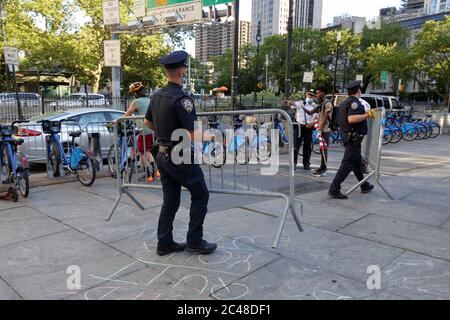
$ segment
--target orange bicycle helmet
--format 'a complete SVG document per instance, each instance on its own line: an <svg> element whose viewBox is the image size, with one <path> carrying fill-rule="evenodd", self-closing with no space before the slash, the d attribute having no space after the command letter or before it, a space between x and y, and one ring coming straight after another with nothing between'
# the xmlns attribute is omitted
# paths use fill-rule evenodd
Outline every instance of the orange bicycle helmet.
<svg viewBox="0 0 450 320"><path fill-rule="evenodd" d="M145 86L140 82L136 82L136 83L131 84L129 88L129 93L131 94L138 91Z"/></svg>

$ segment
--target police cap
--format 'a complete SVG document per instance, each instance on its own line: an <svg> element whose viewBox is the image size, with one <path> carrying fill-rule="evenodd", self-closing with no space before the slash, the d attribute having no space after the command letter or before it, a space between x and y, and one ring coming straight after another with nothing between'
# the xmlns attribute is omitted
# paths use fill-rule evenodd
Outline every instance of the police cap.
<svg viewBox="0 0 450 320"><path fill-rule="evenodd" d="M178 51L175 51L165 56L159 60L159 63L163 65L166 69L175 69L183 67L187 67L186 62L186 61L188 57L188 53L182 50Z"/></svg>
<svg viewBox="0 0 450 320"><path fill-rule="evenodd" d="M345 88L348 90L356 89L361 87L362 81L358 80L353 82L352 82L346 85Z"/></svg>

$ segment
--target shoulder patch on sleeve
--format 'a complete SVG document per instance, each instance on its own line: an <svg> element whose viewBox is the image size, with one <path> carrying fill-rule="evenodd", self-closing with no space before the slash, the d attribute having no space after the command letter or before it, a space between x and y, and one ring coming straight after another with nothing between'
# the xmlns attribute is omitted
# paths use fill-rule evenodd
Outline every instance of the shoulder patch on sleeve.
<svg viewBox="0 0 450 320"><path fill-rule="evenodd" d="M358 105L357 103L353 103L352 102L351 107L353 110L357 110L359 106Z"/></svg>
<svg viewBox="0 0 450 320"><path fill-rule="evenodd" d="M181 99L181 103L182 107L189 113L193 113L192 112L194 108L194 105L191 99L186 97Z"/></svg>

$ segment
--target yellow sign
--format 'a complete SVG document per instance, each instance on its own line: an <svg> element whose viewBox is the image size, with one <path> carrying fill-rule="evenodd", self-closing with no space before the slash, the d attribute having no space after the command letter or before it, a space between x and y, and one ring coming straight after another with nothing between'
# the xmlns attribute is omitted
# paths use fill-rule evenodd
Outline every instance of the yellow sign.
<svg viewBox="0 0 450 320"><path fill-rule="evenodd" d="M258 88L259 89L263 89L264 85L262 82L258 82L257 86Z"/></svg>

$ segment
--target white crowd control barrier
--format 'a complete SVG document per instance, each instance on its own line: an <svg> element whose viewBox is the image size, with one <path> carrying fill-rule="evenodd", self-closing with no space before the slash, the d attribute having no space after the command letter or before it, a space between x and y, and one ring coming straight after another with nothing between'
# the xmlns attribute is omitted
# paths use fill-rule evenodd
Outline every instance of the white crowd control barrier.
<svg viewBox="0 0 450 320"><path fill-rule="evenodd" d="M377 109L373 109L375 112L375 119L368 121L368 134L364 139L362 145L362 156L367 162L369 167L372 171L360 182L347 191L347 195L354 191L364 183L373 177L374 177L375 181L392 201L393 198L384 186L380 183L381 169L381 155L383 143L383 133L384 135L383 120L385 117L385 108L379 108Z"/></svg>
<svg viewBox="0 0 450 320"><path fill-rule="evenodd" d="M273 242L273 247L277 248L289 211L290 211L299 230L304 231L295 209L294 157L293 148L289 148L288 163L280 166L279 149L280 128L284 129L289 141L293 141L292 119L284 110L273 109L269 110L227 111L198 113L198 118L195 141L200 141L203 134L210 137L214 135L209 141L194 142L195 158L196 163L202 162L202 168L211 194L226 194L232 196L251 196L267 198L279 198L285 200L285 205L280 207L281 213L278 226ZM132 194L131 189L163 189L157 181L150 183L146 182L146 171L151 171L150 161L151 157L141 155L137 152L136 143L139 138L143 117L124 117L114 122L114 152L110 154L108 163L115 167L109 169L114 171L117 178L117 185L118 195L106 220L111 219L120 201L123 194L128 195L137 206L143 210L145 209ZM284 128L280 127L280 122L274 119L284 119ZM146 139L141 139L144 143L144 149L147 150Z"/></svg>

